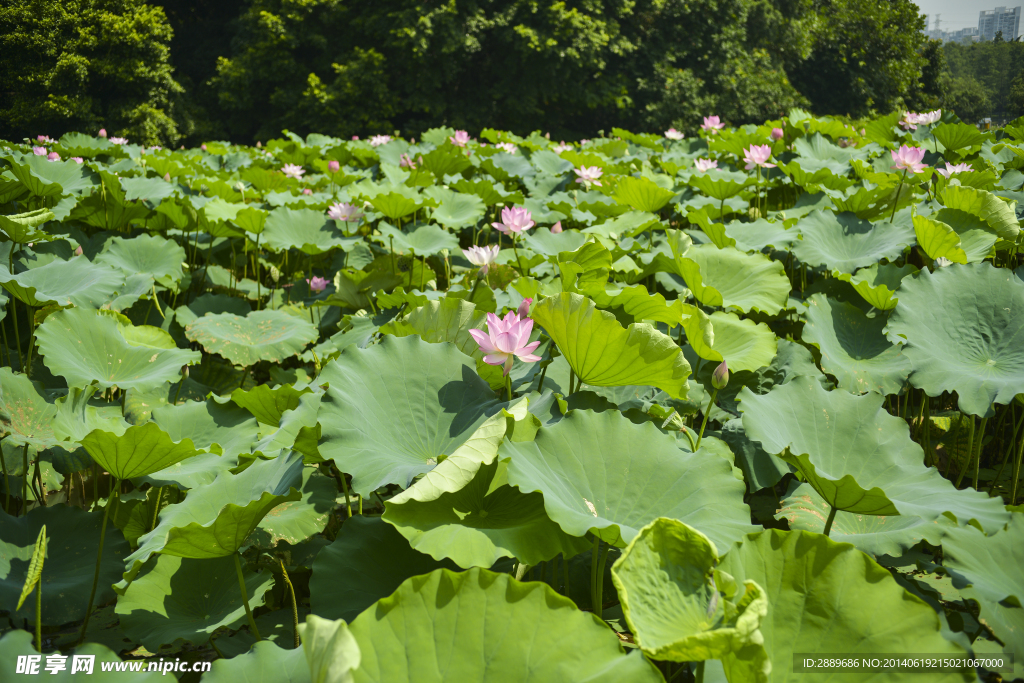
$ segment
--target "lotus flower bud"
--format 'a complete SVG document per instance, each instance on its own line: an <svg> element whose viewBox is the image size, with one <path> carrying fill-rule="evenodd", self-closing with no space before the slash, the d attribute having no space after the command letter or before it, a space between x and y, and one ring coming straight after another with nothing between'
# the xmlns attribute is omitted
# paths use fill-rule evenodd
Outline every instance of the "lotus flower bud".
<svg viewBox="0 0 1024 683"><path fill-rule="evenodd" d="M79 256L83 255L83 248L80 246L78 246L75 251L75 255Z"/></svg>
<svg viewBox="0 0 1024 683"><path fill-rule="evenodd" d="M723 361L715 370L712 376L712 385L716 390L720 390L726 387L729 381L729 373L726 361Z"/></svg>
<svg viewBox="0 0 1024 683"><path fill-rule="evenodd" d="M340 169L340 162L336 160L331 160L328 164L328 168L329 172L333 173L337 173Z"/></svg>
<svg viewBox="0 0 1024 683"><path fill-rule="evenodd" d="M303 195L312 195L312 190L309 188L304 188L302 192Z"/></svg>
<svg viewBox="0 0 1024 683"><path fill-rule="evenodd" d="M165 182L171 182L171 178L168 171L168 173L165 173L165 174L163 178Z"/></svg>
<svg viewBox="0 0 1024 683"><path fill-rule="evenodd" d="M520 319L524 319L528 317L530 307L533 302L533 298L525 298L521 303L518 308L517 313Z"/></svg>
<svg viewBox="0 0 1024 683"><path fill-rule="evenodd" d="M551 233L556 234L561 233L563 230L560 220L550 228Z"/></svg>
<svg viewBox="0 0 1024 683"><path fill-rule="evenodd" d="M98 132L98 137L102 138L106 138L107 136L107 132L105 128L101 128Z"/></svg>
<svg viewBox="0 0 1024 683"><path fill-rule="evenodd" d="M773 128L771 135L772 140L778 141L784 137L784 133L783 129L779 128Z"/></svg>
<svg viewBox="0 0 1024 683"><path fill-rule="evenodd" d="M272 280L276 283L280 280L280 270L275 266L271 266L270 271L270 275Z"/></svg>
<svg viewBox="0 0 1024 683"><path fill-rule="evenodd" d="M440 254L443 258L447 259L448 258L450 254L450 250L446 248L444 248L440 250Z"/></svg>
<svg viewBox="0 0 1024 683"><path fill-rule="evenodd" d="M188 378L189 376L189 366L184 364L181 368L180 373L183 378Z"/></svg>
<svg viewBox="0 0 1024 683"><path fill-rule="evenodd" d="M207 147L205 143L203 143L202 145L201 143L200 149L203 151L207 151Z"/></svg>
<svg viewBox="0 0 1024 683"><path fill-rule="evenodd" d="M257 141L256 146L257 148L261 148L262 147L261 142L262 141Z"/></svg>

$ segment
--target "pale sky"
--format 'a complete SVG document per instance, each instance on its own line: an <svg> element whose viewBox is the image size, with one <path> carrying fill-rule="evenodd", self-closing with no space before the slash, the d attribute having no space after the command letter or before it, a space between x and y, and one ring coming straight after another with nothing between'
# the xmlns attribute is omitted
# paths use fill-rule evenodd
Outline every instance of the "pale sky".
<svg viewBox="0 0 1024 683"><path fill-rule="evenodd" d="M928 14L928 30L934 29L934 17L936 13L941 13L941 29L947 31L952 31L971 26L977 26L979 12L985 10L993 10L997 5L1011 8L1024 4L1023 0L916 0L922 14Z"/></svg>

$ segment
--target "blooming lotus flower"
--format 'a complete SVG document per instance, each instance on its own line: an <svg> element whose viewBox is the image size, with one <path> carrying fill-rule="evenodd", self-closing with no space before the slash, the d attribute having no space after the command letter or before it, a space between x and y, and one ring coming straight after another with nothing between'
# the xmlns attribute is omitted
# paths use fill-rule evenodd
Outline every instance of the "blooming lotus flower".
<svg viewBox="0 0 1024 683"><path fill-rule="evenodd" d="M915 174L923 171L926 165L921 163L925 153L924 148L916 147L911 147L904 145L897 151L891 151L891 155L895 165L891 168L894 170L902 170L911 172Z"/></svg>
<svg viewBox="0 0 1024 683"><path fill-rule="evenodd" d="M572 145L568 144L562 141L558 145L553 146L553 150L557 155L565 151L572 149Z"/></svg>
<svg viewBox="0 0 1024 683"><path fill-rule="evenodd" d="M416 169L416 166L412 159L406 154L402 154L400 157L400 167L412 169Z"/></svg>
<svg viewBox="0 0 1024 683"><path fill-rule="evenodd" d="M303 195L312 195L312 190L309 188L305 188L301 191Z"/></svg>
<svg viewBox="0 0 1024 683"><path fill-rule="evenodd" d="M784 132L782 128L773 128L770 136L773 141L781 140L784 136Z"/></svg>
<svg viewBox="0 0 1024 683"><path fill-rule="evenodd" d="M374 135L370 140L370 145L374 147L380 146L385 144L391 141L392 137L388 135Z"/></svg>
<svg viewBox="0 0 1024 683"><path fill-rule="evenodd" d="M501 214L502 222L498 222L492 223L492 226L504 234L513 235L519 234L535 225L530 211L523 207L504 207Z"/></svg>
<svg viewBox="0 0 1024 683"><path fill-rule="evenodd" d="M281 169L285 176L292 178L299 179L305 172L301 166L289 163L284 165Z"/></svg>
<svg viewBox="0 0 1024 683"><path fill-rule="evenodd" d="M466 145L470 141L470 137L467 131L463 130L457 130L453 136L449 137L449 139L454 145L462 147Z"/></svg>
<svg viewBox="0 0 1024 683"><path fill-rule="evenodd" d="M533 319L521 319L517 312L508 312L502 320L493 313L487 313L487 333L478 329L470 329L469 332L484 353L484 362L493 365L502 365L505 377L511 371L515 356L526 362L536 362L542 359L532 353L539 345L539 341L527 343L532 331Z"/></svg>
<svg viewBox="0 0 1024 683"><path fill-rule="evenodd" d="M129 139L122 137L112 137L108 140L112 143L116 145L122 145L127 143Z"/></svg>
<svg viewBox="0 0 1024 683"><path fill-rule="evenodd" d="M952 165L948 162L946 162L946 168L942 169L936 168L936 172L942 175L948 179L952 175L954 174L974 171L970 163L961 163L956 165Z"/></svg>
<svg viewBox="0 0 1024 683"><path fill-rule="evenodd" d="M330 173L337 173L340 169L340 162L336 160L331 160L328 164L328 169Z"/></svg>
<svg viewBox="0 0 1024 683"><path fill-rule="evenodd" d="M724 123L721 122L719 116L710 116L708 117L704 117L704 122L701 127L705 131L710 134L713 134L724 128Z"/></svg>
<svg viewBox="0 0 1024 683"><path fill-rule="evenodd" d="M707 159L699 158L695 161L694 165L698 172L703 173L718 167L718 161Z"/></svg>
<svg viewBox="0 0 1024 683"><path fill-rule="evenodd" d="M58 161L60 160L60 156L57 152L52 152L47 155L47 159L50 161Z"/></svg>
<svg viewBox="0 0 1024 683"><path fill-rule="evenodd" d="M46 156L47 152L46 148L41 146L36 146L32 148L32 150L34 155L39 156Z"/></svg>
<svg viewBox="0 0 1024 683"><path fill-rule="evenodd" d="M952 265L952 261L945 257L939 257L935 259L934 264L938 267L943 268Z"/></svg>
<svg viewBox="0 0 1024 683"><path fill-rule="evenodd" d="M775 164L768 163L768 160L771 156L771 147L768 145L752 145L744 151L744 156L743 161L747 162L744 169L749 170L757 167L768 168L774 168Z"/></svg>
<svg viewBox="0 0 1024 683"><path fill-rule="evenodd" d="M583 146L584 146L590 142L590 140L588 139L583 139L580 141L580 145Z"/></svg>
<svg viewBox="0 0 1024 683"><path fill-rule="evenodd" d="M591 184L598 186L602 185L599 179L603 173L602 169L596 166L590 167L583 166L578 169L574 169L574 173L578 176L576 182L584 184L588 189Z"/></svg>
<svg viewBox="0 0 1024 683"><path fill-rule="evenodd" d="M47 144L51 144L57 142L45 135L37 135L37 141Z"/></svg>
<svg viewBox="0 0 1024 683"><path fill-rule="evenodd" d="M357 141L360 139L358 135L354 135L350 137L353 141Z"/></svg>
<svg viewBox="0 0 1024 683"><path fill-rule="evenodd" d="M524 319L528 318L529 309L533 302L533 298L532 297L528 298L525 298L520 304L517 310L517 314L519 315L520 319Z"/></svg>
<svg viewBox="0 0 1024 683"><path fill-rule="evenodd" d="M556 234L563 232L563 228L561 224L560 219L551 227L550 232Z"/></svg>
<svg viewBox="0 0 1024 683"><path fill-rule="evenodd" d="M684 138L683 133L679 131L674 128L671 128L664 132L664 136L668 139L673 140L680 140Z"/></svg>
<svg viewBox="0 0 1024 683"><path fill-rule="evenodd" d="M929 125L938 122L941 118L941 109L918 115L917 123L923 125Z"/></svg>
<svg viewBox="0 0 1024 683"><path fill-rule="evenodd" d="M98 137L103 138L107 138L107 132L105 128L101 128L98 132Z"/></svg>
<svg viewBox="0 0 1024 683"><path fill-rule="evenodd" d="M328 211L328 216L335 221L348 222L355 222L362 218L364 214L354 205L347 203L339 203L330 207Z"/></svg>
<svg viewBox="0 0 1024 683"><path fill-rule="evenodd" d="M515 154L518 150L517 146L512 143L506 142L502 142L495 145L498 148L510 154Z"/></svg>
<svg viewBox="0 0 1024 683"><path fill-rule="evenodd" d="M325 290L329 282L327 279L317 276L311 278L306 280L309 287L312 292L320 293Z"/></svg>
<svg viewBox="0 0 1024 683"><path fill-rule="evenodd" d="M84 163L84 159L81 157L71 157L72 160L79 164L80 164Z"/></svg>
<svg viewBox="0 0 1024 683"><path fill-rule="evenodd" d="M919 114L909 112L905 112L903 118L900 122L900 125L905 129L916 130L918 123L921 123Z"/></svg>
<svg viewBox="0 0 1024 683"><path fill-rule="evenodd" d="M486 275L491 266L495 261L499 254L500 248L495 244L490 246L473 246L468 249L464 249L463 253L470 263L480 268L480 273Z"/></svg>

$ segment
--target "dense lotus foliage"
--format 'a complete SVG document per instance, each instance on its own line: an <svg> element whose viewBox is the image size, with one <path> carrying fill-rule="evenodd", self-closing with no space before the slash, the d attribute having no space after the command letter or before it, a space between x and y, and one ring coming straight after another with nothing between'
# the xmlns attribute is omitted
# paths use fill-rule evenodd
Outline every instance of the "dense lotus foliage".
<svg viewBox="0 0 1024 683"><path fill-rule="evenodd" d="M382 681L763 681L866 680L795 671L794 655L919 654L948 657L1013 655L1024 661L1024 518L1021 463L1024 446L1024 276L1020 222L1024 193L1024 124L985 134L949 115L890 116L852 124L795 111L785 119L734 129L710 115L695 138L625 132L569 143L496 131L429 130L420 140L286 136L252 148L211 142L193 150L146 149L126 140L74 133L0 149L1 362L0 664L8 681L18 657L36 651L119 659L213 661L202 681ZM994 674L964 665L956 670L887 673L871 680L971 681ZM97 682L127 676L96 670Z"/></svg>

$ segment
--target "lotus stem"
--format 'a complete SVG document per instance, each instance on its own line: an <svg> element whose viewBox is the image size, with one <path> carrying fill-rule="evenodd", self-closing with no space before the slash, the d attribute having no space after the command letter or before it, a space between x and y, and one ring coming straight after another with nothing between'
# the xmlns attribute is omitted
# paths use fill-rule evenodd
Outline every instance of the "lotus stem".
<svg viewBox="0 0 1024 683"><path fill-rule="evenodd" d="M42 582L42 578L41 575L35 589L35 610L36 622L35 626L36 646L37 651L41 653L42 651L41 622L41 604Z"/></svg>
<svg viewBox="0 0 1024 683"><path fill-rule="evenodd" d="M703 683L704 678L705 660L700 661L696 662L695 669L695 683Z"/></svg>
<svg viewBox="0 0 1024 683"><path fill-rule="evenodd" d="M259 267L259 243L261 234L257 232L256 239L256 250L254 258L256 263L254 271L257 288L257 310L261 310L261 281ZM212 238L211 243L212 245Z"/></svg>
<svg viewBox="0 0 1024 683"><path fill-rule="evenodd" d="M969 416L969 431L967 455L965 462L961 470L955 483L956 488L959 488L966 472L971 462L974 449L975 427L974 415Z"/></svg>
<svg viewBox="0 0 1024 683"><path fill-rule="evenodd" d="M253 634L258 642L263 641L256 624L250 607L243 573L240 561L240 554L236 551L233 555L237 575L239 582L241 598Z"/></svg>
<svg viewBox="0 0 1024 683"><path fill-rule="evenodd" d="M830 534L830 531L832 527L838 508L833 504L831 507L824 529L823 533L827 538Z"/></svg>
<svg viewBox="0 0 1024 683"><path fill-rule="evenodd" d="M520 274L524 276L527 275L523 267L520 256L517 249L516 244L516 240L514 236L512 239L512 245L514 253L516 257L519 268Z"/></svg>
<svg viewBox="0 0 1024 683"><path fill-rule="evenodd" d="M505 375L505 382L507 393L507 399L510 403L512 400L512 393L511 380L510 375Z"/></svg>
<svg viewBox="0 0 1024 683"><path fill-rule="evenodd" d="M332 462L331 468L332 474L338 483L345 496L347 514L348 518L352 518L352 509L348 484L344 474L340 472L336 465Z"/></svg>
<svg viewBox="0 0 1024 683"><path fill-rule="evenodd" d="M9 475L2 449L0 447L0 467L2 467L3 477L4 475L5 494L4 511L10 514L10 488Z"/></svg>
<svg viewBox="0 0 1024 683"><path fill-rule="evenodd" d="M34 464L35 472L34 478L37 484L33 485L38 487L37 497L37 501L42 507L46 507L45 495L40 467L40 460L37 453L37 457Z"/></svg>
<svg viewBox="0 0 1024 683"><path fill-rule="evenodd" d="M1024 423L1024 413L1022 413L1021 419L1017 421L1016 425L1011 436L1009 448L1005 451L999 471L996 477L994 478L989 490L989 495L991 496L998 482L1001 478L1006 465L1011 460L1010 456L1013 450L1014 445L1022 423ZM1015 408L1011 402L1010 407L1012 411Z"/></svg>
<svg viewBox="0 0 1024 683"><path fill-rule="evenodd" d="M25 365L23 355L20 346L20 333L17 314L17 298L12 295L10 299L11 305L11 316L14 322L15 338L15 344L20 365L23 372L25 371ZM11 270L13 275L13 264Z"/></svg>
<svg viewBox="0 0 1024 683"><path fill-rule="evenodd" d="M86 611L78 643L80 645L84 642L94 603L99 576L100 572L107 524L111 508L115 503L117 499L119 490L118 480L114 478L115 485L104 507L104 512L99 543L97 553L93 580Z"/></svg>
<svg viewBox="0 0 1024 683"><path fill-rule="evenodd" d="M574 392L573 386L574 382L575 374L570 366L569 383L569 396Z"/></svg>
<svg viewBox="0 0 1024 683"><path fill-rule="evenodd" d="M1013 477L1013 481L1010 499L1010 504L1015 505L1016 501L1020 475L1022 460L1022 455L1024 455L1024 436L1022 436L1015 459ZM1024 416L1022 416L1022 420L1024 420Z"/></svg>
<svg viewBox="0 0 1024 683"><path fill-rule="evenodd" d="M27 514L27 484L29 476L28 465L28 457L27 452L28 448L28 444L26 443L23 448L23 468L22 479L21 506L21 514Z"/></svg>
<svg viewBox="0 0 1024 683"><path fill-rule="evenodd" d="M27 378L31 378L33 352L35 340L35 329L33 307L26 304L28 315L28 321L30 328L30 335L25 372Z"/></svg>
<svg viewBox="0 0 1024 683"><path fill-rule="evenodd" d="M601 552L597 570L596 596L595 609L594 613L600 618L603 618L603 589L604 585L603 580L604 574L604 570L611 545L605 543L602 554Z"/></svg>
<svg viewBox="0 0 1024 683"><path fill-rule="evenodd" d="M707 424L711 409L717 399L718 389L715 389L712 394L707 410L705 412L703 420L695 447L694 452L699 449L702 441L703 434Z"/></svg>
<svg viewBox="0 0 1024 683"><path fill-rule="evenodd" d="M154 508L150 524L147 531L151 531L156 528L163 492L163 486L157 487L154 504Z"/></svg>
<svg viewBox="0 0 1024 683"><path fill-rule="evenodd" d="M545 366L542 368L538 386L538 393L543 393L543 387L546 375L546 371L548 367L547 365L543 365Z"/></svg>
<svg viewBox="0 0 1024 683"><path fill-rule="evenodd" d="M898 206L900 192L905 180L908 170L904 168L904 172L901 178L897 188L892 214L890 219L890 223L894 221L895 212Z"/></svg>
<svg viewBox="0 0 1024 683"><path fill-rule="evenodd" d="M292 605L293 619L293 630L294 648L297 649L301 648L301 642L298 628L299 622L297 604L294 588L282 559L279 558L282 574L290 593Z"/></svg>
<svg viewBox="0 0 1024 683"><path fill-rule="evenodd" d="M591 574L591 592L592 612L599 616L600 607L598 593L598 562L600 551L600 538L594 534L592 551Z"/></svg>

